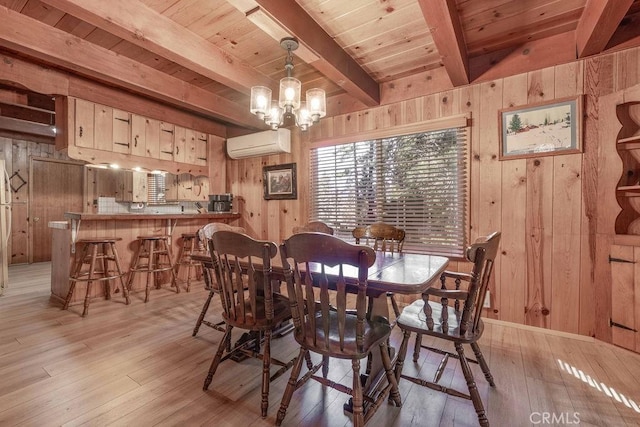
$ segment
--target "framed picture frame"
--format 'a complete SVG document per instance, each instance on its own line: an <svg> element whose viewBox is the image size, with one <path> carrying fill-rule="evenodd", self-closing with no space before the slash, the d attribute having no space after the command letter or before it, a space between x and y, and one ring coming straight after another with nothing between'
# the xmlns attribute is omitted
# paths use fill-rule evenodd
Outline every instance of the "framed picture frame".
<svg viewBox="0 0 640 427"><path fill-rule="evenodd" d="M297 192L296 163L285 164L270 166L263 166L263 172L264 200L297 199Z"/></svg>
<svg viewBox="0 0 640 427"><path fill-rule="evenodd" d="M582 96L559 99L548 102L499 110L500 132L500 140L499 159L503 160L565 154L578 153L582 152Z"/></svg>

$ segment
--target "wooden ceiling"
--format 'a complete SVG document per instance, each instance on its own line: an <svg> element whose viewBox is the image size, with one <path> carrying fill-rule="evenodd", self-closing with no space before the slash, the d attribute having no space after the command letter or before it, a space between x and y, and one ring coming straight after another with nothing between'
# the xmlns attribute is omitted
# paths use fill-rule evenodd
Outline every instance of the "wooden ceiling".
<svg viewBox="0 0 640 427"><path fill-rule="evenodd" d="M255 129L261 126L248 112L250 86L261 84L270 86L277 95L277 81L284 76L285 52L278 41L284 36L295 36L302 46L295 52L293 75L302 81L304 90L320 86L327 91L330 113L337 113L338 105L349 105L351 109L361 109L387 103L385 89L401 83L424 80L425 73L442 73L445 86L453 87L561 63L611 50L640 45L640 0L234 0L0 0L0 51L58 68L216 119L222 123Z"/></svg>

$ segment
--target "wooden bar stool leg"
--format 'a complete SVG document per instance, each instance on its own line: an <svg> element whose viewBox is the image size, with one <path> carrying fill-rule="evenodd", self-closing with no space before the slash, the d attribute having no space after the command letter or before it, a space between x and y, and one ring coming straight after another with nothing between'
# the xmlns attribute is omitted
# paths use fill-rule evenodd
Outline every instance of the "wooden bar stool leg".
<svg viewBox="0 0 640 427"><path fill-rule="evenodd" d="M85 317L88 313L88 309L90 301L90 289L94 278L96 259L97 259L98 245L96 244L91 244L92 249L91 250L91 261L88 279L87 281L86 292L84 302L84 307L82 317Z"/></svg>
<svg viewBox="0 0 640 427"><path fill-rule="evenodd" d="M166 253L167 253L169 265L172 266L173 260L172 252L170 247L169 238L168 236L166 239L161 239L164 243L166 249ZM176 278L175 268L171 268L169 271L171 275L172 284L176 289L176 293L180 293L180 289Z"/></svg>
<svg viewBox="0 0 640 427"><path fill-rule="evenodd" d="M111 250L120 282L123 291L123 295L125 299L127 305L131 304L130 303L129 291L123 279L123 274L122 272L118 254L115 243L110 243Z"/></svg>
<svg viewBox="0 0 640 427"><path fill-rule="evenodd" d="M76 284L76 280L79 276L85 259L88 253L88 245L84 245L80 253L76 255L73 267L73 271L70 277L70 285L69 290L66 297L65 302L62 308L64 310L68 309L68 307L75 289Z"/></svg>
<svg viewBox="0 0 640 427"><path fill-rule="evenodd" d="M133 264L131 265L126 286L129 292L132 286L133 280L138 267L141 254L143 247L144 242L140 241L139 240L139 244L134 256L133 260Z"/></svg>
<svg viewBox="0 0 640 427"><path fill-rule="evenodd" d="M147 242L149 246L148 255L148 260L146 276L145 299L144 303L147 303L149 299L150 287L150 275L154 274L154 280L157 286L158 281L157 280L156 274L152 271L153 263L156 262L155 251L155 240L151 240Z"/></svg>
<svg viewBox="0 0 640 427"><path fill-rule="evenodd" d="M101 248L102 254L102 266L105 278L109 275L109 265L108 260L109 262L108 246L111 245L107 242L98 244ZM104 291L106 300L111 300L111 291L110 280L104 280Z"/></svg>
<svg viewBox="0 0 640 427"><path fill-rule="evenodd" d="M195 239L189 237L188 241L189 245L188 246L188 254L187 275L186 292L190 292L190 282L192 267L191 255L194 253L194 247ZM182 262L182 258L178 258L178 262Z"/></svg>

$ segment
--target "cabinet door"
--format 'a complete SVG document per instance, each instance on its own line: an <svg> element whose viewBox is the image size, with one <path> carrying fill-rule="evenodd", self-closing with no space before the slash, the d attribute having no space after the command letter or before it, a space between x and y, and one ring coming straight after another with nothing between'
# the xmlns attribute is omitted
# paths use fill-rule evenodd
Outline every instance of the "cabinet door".
<svg viewBox="0 0 640 427"><path fill-rule="evenodd" d="M193 181L192 197L191 201L204 201L208 202L209 188L209 178L204 176L197 176Z"/></svg>
<svg viewBox="0 0 640 427"><path fill-rule="evenodd" d="M193 176L187 173L183 174L177 175L178 181L178 194L177 196L179 201L189 201L192 195L193 185Z"/></svg>
<svg viewBox="0 0 640 427"><path fill-rule="evenodd" d="M182 163L185 163L186 156L187 138L187 129L183 127L176 125L174 131L174 161Z"/></svg>
<svg viewBox="0 0 640 427"><path fill-rule="evenodd" d="M173 161L174 149L174 136L175 132L174 125L166 122L160 122L160 159Z"/></svg>
<svg viewBox="0 0 640 427"><path fill-rule="evenodd" d="M195 161L195 165L207 166L208 141L208 135L201 132L196 132Z"/></svg>
<svg viewBox="0 0 640 427"><path fill-rule="evenodd" d="M130 142L131 138L131 113L117 109L113 109L113 152L129 154L131 151L131 146Z"/></svg>
<svg viewBox="0 0 640 427"><path fill-rule="evenodd" d="M95 119L95 144L94 148L100 150L109 151L113 151L113 108L95 103L94 115Z"/></svg>
<svg viewBox="0 0 640 427"><path fill-rule="evenodd" d="M633 332L640 330L640 247L616 245L612 245L610 254L612 281L612 308L611 312L612 340L614 344L636 352L640 352L640 332Z"/></svg>
<svg viewBox="0 0 640 427"><path fill-rule="evenodd" d="M178 176L173 174L167 173L165 176L165 201L178 201Z"/></svg>
<svg viewBox="0 0 640 427"><path fill-rule="evenodd" d="M132 191L131 202L148 202L147 179L147 173L134 171L132 174Z"/></svg>
<svg viewBox="0 0 640 427"><path fill-rule="evenodd" d="M81 99L75 99L75 145L79 147L90 148L94 148L95 119L94 110L94 103L89 102Z"/></svg>
<svg viewBox="0 0 640 427"><path fill-rule="evenodd" d="M147 120L143 117L132 113L131 118L131 149L130 151L132 155L145 157L147 155L146 150L146 126Z"/></svg>
<svg viewBox="0 0 640 427"><path fill-rule="evenodd" d="M118 171L117 179L118 185L118 193L116 197L116 201L129 202L147 202L148 199L147 194L147 176L146 172L128 171L121 170L123 171Z"/></svg>
<svg viewBox="0 0 640 427"><path fill-rule="evenodd" d="M157 120L146 118L145 121L145 145L146 155L151 158L156 159L160 159L160 122Z"/></svg>
<svg viewBox="0 0 640 427"><path fill-rule="evenodd" d="M187 129L186 138L186 149L185 162L189 164L195 164L196 156L196 142L197 132L192 129Z"/></svg>

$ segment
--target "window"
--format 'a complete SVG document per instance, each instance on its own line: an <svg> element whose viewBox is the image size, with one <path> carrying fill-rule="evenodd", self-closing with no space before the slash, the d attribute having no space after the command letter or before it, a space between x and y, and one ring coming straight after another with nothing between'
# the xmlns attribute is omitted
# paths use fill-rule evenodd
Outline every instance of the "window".
<svg viewBox="0 0 640 427"><path fill-rule="evenodd" d="M336 235L349 240L354 227L382 221L404 229L406 233L404 251L437 254L453 257L462 257L466 242L467 182L467 165L466 126L443 129L311 149L310 157L310 219L323 221L335 229Z"/></svg>

